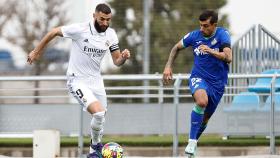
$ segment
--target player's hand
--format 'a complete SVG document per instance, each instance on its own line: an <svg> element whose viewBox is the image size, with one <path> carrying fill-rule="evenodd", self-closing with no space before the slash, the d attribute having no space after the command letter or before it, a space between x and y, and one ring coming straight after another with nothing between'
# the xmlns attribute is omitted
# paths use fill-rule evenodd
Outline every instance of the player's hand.
<svg viewBox="0 0 280 158"><path fill-rule="evenodd" d="M173 80L172 73L172 69L170 68L165 68L163 73L163 77L162 80L164 85L168 85L172 83L172 78Z"/></svg>
<svg viewBox="0 0 280 158"><path fill-rule="evenodd" d="M206 45L200 45L198 48L200 51L209 53L213 52L211 51L213 50Z"/></svg>
<svg viewBox="0 0 280 158"><path fill-rule="evenodd" d="M121 53L122 58L125 59L129 59L130 57L130 51L128 49L124 49Z"/></svg>
<svg viewBox="0 0 280 158"><path fill-rule="evenodd" d="M34 61L39 59L40 55L40 53L34 50L30 52L27 57L27 62L31 65Z"/></svg>

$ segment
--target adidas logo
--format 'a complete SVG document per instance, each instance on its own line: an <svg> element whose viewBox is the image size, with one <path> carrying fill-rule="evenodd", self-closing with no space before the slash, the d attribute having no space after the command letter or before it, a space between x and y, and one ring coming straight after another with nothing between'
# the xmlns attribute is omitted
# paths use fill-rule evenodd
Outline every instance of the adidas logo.
<svg viewBox="0 0 280 158"><path fill-rule="evenodd" d="M85 39L84 42L88 42L88 39Z"/></svg>

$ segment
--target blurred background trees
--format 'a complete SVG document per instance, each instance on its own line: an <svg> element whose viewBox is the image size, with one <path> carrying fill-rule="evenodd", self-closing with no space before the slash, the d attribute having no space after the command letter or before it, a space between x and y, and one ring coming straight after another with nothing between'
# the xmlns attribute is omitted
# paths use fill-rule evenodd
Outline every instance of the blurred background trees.
<svg viewBox="0 0 280 158"><path fill-rule="evenodd" d="M10 16L9 24L6 26L10 28L4 36L6 38L12 43L22 48L26 54L32 51L45 34L52 28L56 26L60 26L66 24L68 20L65 1L61 0L19 0L21 1L15 0L7 0L6 4L12 5L9 11L12 11L12 16ZM39 75L47 69L49 65L52 61L48 59L49 55L48 56L46 52L39 62L35 62L31 72L32 75ZM46 51L51 53L47 47ZM53 45L49 46L53 48ZM2 7L5 8L5 6Z"/></svg>
<svg viewBox="0 0 280 158"><path fill-rule="evenodd" d="M152 74L156 72L162 73L164 67L172 47L176 43L187 33L195 29L199 29L199 24L198 17L203 9L212 9L217 11L225 5L226 5L226 0L191 0L187 1L177 0L150 0L150 13L151 17L150 24L150 73ZM143 62L143 17L143 1L132 1L128 0L116 1L109 2L114 10L113 22L112 27L116 29L120 39L120 44L121 48L129 48L133 53L131 62L125 66L121 68L121 73L129 73L134 74L143 73L142 68ZM193 62L193 56L191 50L181 51L173 71L179 73L189 73ZM219 26L222 26L229 27L227 15L219 15Z"/></svg>
<svg viewBox="0 0 280 158"><path fill-rule="evenodd" d="M219 9L226 5L226 0L191 0L187 1L177 0L150 0L150 42L150 58L149 73L153 74L157 73L161 74L163 70L171 49L180 39L189 32L195 29L199 29L199 24L198 17L204 9L212 9L219 12ZM144 59L144 29L143 22L145 17L143 11L143 4L144 0L139 1L124 0L120 1L114 0L109 3L113 9L112 27L116 30L119 38L121 48L127 48L131 50L132 54L132 59L118 70L112 73L129 74L140 74L144 73L143 69ZM173 71L176 73L190 73L193 63L193 56L191 48L181 51L175 62ZM226 15L219 15L219 26L223 26L228 27L229 25ZM125 82L107 82L106 85L123 86L129 85ZM130 83L131 85L128 86L139 85L146 85L141 81ZM157 85L159 84L150 82L148 85ZM151 99L150 102L156 102L156 100ZM114 102L122 102L118 100L114 100ZM133 100L130 102L136 102L139 100ZM130 94L138 93L131 91ZM124 93L120 90L119 94ZM182 84L187 85L187 82ZM170 93L166 91L165 93Z"/></svg>
<svg viewBox="0 0 280 158"><path fill-rule="evenodd" d="M3 30L6 25L14 14L16 1L8 0L4 0L0 1L0 16L1 14L0 19L0 36L2 36Z"/></svg>
<svg viewBox="0 0 280 158"><path fill-rule="evenodd" d="M61 0L9 0L3 0L0 9L1 14L0 23L0 30L1 36L5 38L10 42L20 47L26 54L26 58L28 53L32 51L45 34L52 28L56 26L60 26L65 24L68 20L67 15L65 1ZM45 51L44 55L39 61L34 63L29 74L34 75L39 75L46 71L52 62L57 62L61 58L68 58L68 54L64 55L63 51L54 48L53 49L54 45L50 45ZM39 87L39 81L34 81L34 87L37 88ZM33 96L38 96L40 92L35 91ZM38 103L40 101L38 99L34 99L34 103ZM2 30L6 29L5 34ZM26 60L27 58L21 59Z"/></svg>
<svg viewBox="0 0 280 158"><path fill-rule="evenodd" d="M219 9L226 5L227 0L191 0L187 1L177 0L149 0L150 28L150 47L149 74L157 73L161 74L173 45L179 41L187 33L195 29L199 29L199 24L198 17L202 10L209 9L213 9L219 12ZM6 39L10 42L19 47L27 54L32 51L38 42L42 39L44 35L54 27L72 23L68 12L72 11L67 0L0 0L0 33L1 37ZM143 4L144 0L138 0L134 1L128 0L111 0L107 1L112 8L113 12L112 26L117 32L119 39L121 49L127 48L131 50L132 54L132 58L123 66L117 69L112 68L103 73L112 74L143 74L144 54L144 28L143 23L144 19ZM68 64L68 58L70 49L69 45L65 44L66 41L56 38L57 41L52 42L48 47L42 58L31 66L26 66L24 72L28 75L40 75L44 74L59 75L64 75ZM193 61L192 50L188 49L181 52L176 61L174 68L174 73L189 73L192 67ZM219 15L219 26L224 26L228 28L228 24L227 15ZM105 85L121 85L128 86L126 82L122 83L111 82ZM133 85L143 85L142 81L133 83ZM35 82L34 87L39 88L39 83ZM72 13L72 16L79 13ZM26 56L22 60L26 61ZM83 2L80 2L82 7ZM35 96L39 95L36 92Z"/></svg>
<svg viewBox="0 0 280 158"><path fill-rule="evenodd" d="M181 39L185 34L194 29L199 29L198 17L202 10L207 9L213 9L219 12L219 9L226 5L227 0L191 0L187 1L175 0L150 0L150 65L149 69L151 74L158 72L161 73L167 60L170 51L173 45ZM22 48L24 52L29 53L44 35L52 28L56 26L72 23L68 17L69 10L67 7L67 0L2 0L0 7L0 35ZM112 27L115 28L119 37L121 48L129 48L133 53L132 58L125 66L119 69L110 69L107 73L125 73L136 74L143 73L144 54L143 45L143 20L144 16L143 9L143 0L134 1L126 0L119 1L115 0L108 1L113 10L113 16ZM38 75L50 67L51 64L57 62L58 58L63 58L67 62L68 53L65 53L59 56L53 51L62 52L57 46L64 44L62 43L52 44L48 47L52 47L51 51L32 67L31 74ZM187 73L190 71L193 63L193 56L191 50L186 50L181 52L174 68L174 72ZM219 26L229 27L227 15L219 15ZM66 47L64 51L69 52L70 48ZM57 74L66 74L61 72ZM5 33L2 32L5 28Z"/></svg>

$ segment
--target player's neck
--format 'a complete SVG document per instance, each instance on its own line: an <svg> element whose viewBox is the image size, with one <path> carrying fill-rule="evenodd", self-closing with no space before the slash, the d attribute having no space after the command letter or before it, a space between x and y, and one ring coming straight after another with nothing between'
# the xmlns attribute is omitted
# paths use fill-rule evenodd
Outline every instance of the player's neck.
<svg viewBox="0 0 280 158"><path fill-rule="evenodd" d="M202 36L206 39L209 39L213 37L216 33L217 27L216 27L212 34L208 36Z"/></svg>

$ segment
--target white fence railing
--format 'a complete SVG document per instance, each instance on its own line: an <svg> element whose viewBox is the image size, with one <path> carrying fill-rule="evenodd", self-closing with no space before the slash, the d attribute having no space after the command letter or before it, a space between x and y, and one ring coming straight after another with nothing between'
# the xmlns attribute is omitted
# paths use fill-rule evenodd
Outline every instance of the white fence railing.
<svg viewBox="0 0 280 158"><path fill-rule="evenodd" d="M155 102L159 104L162 104L166 102L173 103L174 107L174 130L173 134L174 138L173 145L173 155L178 155L178 105L187 102L192 102L191 95L189 91L188 84L189 74L182 74L174 75L174 81L173 85L165 87L162 83L162 75L148 75L138 74L136 75L105 75L103 76L109 101L114 103L114 99L118 99L123 102L129 100L127 103L133 103L135 101L140 104L144 102L140 100L144 98L149 98L151 102ZM0 99L1 104L28 103L29 104L33 103L34 99L40 99L38 103L52 103L57 104L61 103L65 104L72 102L65 87L66 76L21 76L17 77L13 76L6 76L4 77L0 77ZM265 96L271 95L271 127L270 133L271 143L271 153L275 153L274 126L274 105L275 107L274 93L277 85L276 80L280 75L278 74L229 74L229 82L234 83L237 79L239 84L238 86L231 85L226 87L225 93L222 102L226 103L230 103L233 97L243 91L247 91L249 84L260 78L274 78L267 87L273 90L269 93L263 93L258 95ZM83 114L81 109L80 118L81 119L80 126L80 134L79 149L82 149L82 137L83 133L82 120ZM140 84L144 80L149 81L151 86L147 87ZM38 87L34 87L34 82L39 82ZM125 82L125 84L117 84L114 82ZM35 91L40 92L35 94L38 96L33 96ZM144 93L144 90L148 90L148 94Z"/></svg>

